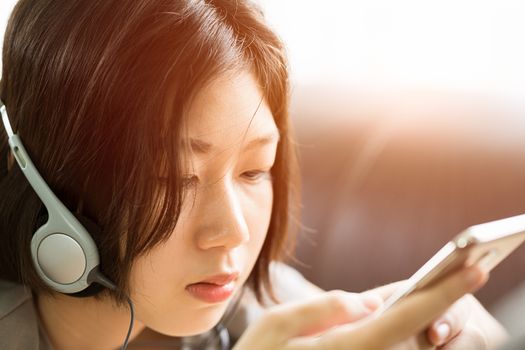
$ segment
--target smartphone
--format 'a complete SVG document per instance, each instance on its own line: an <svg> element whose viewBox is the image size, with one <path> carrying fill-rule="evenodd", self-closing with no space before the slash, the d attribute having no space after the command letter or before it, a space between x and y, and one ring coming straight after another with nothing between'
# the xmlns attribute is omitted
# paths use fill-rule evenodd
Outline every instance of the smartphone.
<svg viewBox="0 0 525 350"><path fill-rule="evenodd" d="M383 312L394 305L406 296L418 290L429 286L447 275L464 267L471 266L477 264L484 270L489 272L525 241L525 214L516 216L473 226L468 228L459 234L442 248L398 289L387 299L379 312Z"/></svg>

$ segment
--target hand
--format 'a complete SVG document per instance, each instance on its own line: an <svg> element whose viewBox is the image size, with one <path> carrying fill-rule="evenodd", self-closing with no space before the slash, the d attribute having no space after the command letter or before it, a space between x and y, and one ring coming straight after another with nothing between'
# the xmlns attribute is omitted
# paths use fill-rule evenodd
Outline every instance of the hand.
<svg viewBox="0 0 525 350"><path fill-rule="evenodd" d="M483 307L470 293L459 300L442 316L433 322L427 331L428 338L432 344L444 350L460 349L463 350L477 350L492 349L504 342L507 338L507 333L503 328Z"/></svg>
<svg viewBox="0 0 525 350"><path fill-rule="evenodd" d="M430 288L418 292L406 298L393 307L377 317L366 318L380 303L374 293L366 293L362 296L341 292L328 292L308 302L280 305L272 309L258 322L249 327L235 346L236 350L308 350L321 349L325 350L336 349L386 349L407 340L423 331L427 325L444 313L453 303L464 295L477 289L485 283L487 276L477 267L471 267L459 271Z"/></svg>
<svg viewBox="0 0 525 350"><path fill-rule="evenodd" d="M467 294L456 302L442 315L432 322L425 332L389 350L400 349L433 349L437 348L445 350L451 350L455 349L460 350L476 350L493 349L505 341L508 336L506 332L499 322L488 313L474 296ZM365 293L373 292L379 294L382 300L386 300L403 282L398 282L381 287Z"/></svg>
<svg viewBox="0 0 525 350"><path fill-rule="evenodd" d="M357 321L369 315L383 303L378 294L370 293L366 295L334 290L317 295L305 301L282 304L272 308L242 335L234 349L238 350L286 349L286 343L294 338L308 336L313 337L335 326Z"/></svg>

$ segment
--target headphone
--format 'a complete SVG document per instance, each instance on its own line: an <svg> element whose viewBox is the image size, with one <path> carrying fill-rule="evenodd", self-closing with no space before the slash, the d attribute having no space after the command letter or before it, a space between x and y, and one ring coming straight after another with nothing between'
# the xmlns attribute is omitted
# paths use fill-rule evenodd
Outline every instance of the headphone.
<svg viewBox="0 0 525 350"><path fill-rule="evenodd" d="M100 272L99 266L100 262L98 250L94 241L89 232L101 231L99 227L93 221L81 215L75 216L55 195L44 180L32 162L19 136L13 132L4 103L0 99L0 112L3 124L8 136L9 146L21 170L43 203L48 213L46 222L36 230L31 239L31 254L34 265L39 276L53 290L75 296L91 296L106 287L112 290L117 290L116 285ZM180 339L184 349L200 348L214 344L221 349L230 349L230 344L228 330L220 323L211 330L202 336L186 337ZM130 326L125 340L122 349L126 349L132 328L134 317L134 309L131 299L127 297L131 314ZM242 292L233 304L233 309L237 308Z"/></svg>
<svg viewBox="0 0 525 350"><path fill-rule="evenodd" d="M19 136L13 133L5 105L0 99L0 110L3 124L8 136L8 143L14 157L23 173L47 210L47 221L34 232L31 241L31 256L37 273L44 282L55 291L68 294L78 293L86 290L94 281L111 289L116 289L114 284L99 272L99 254L95 243L85 226L91 229L97 229L96 224L84 217L77 218L55 195L44 180L32 162Z"/></svg>

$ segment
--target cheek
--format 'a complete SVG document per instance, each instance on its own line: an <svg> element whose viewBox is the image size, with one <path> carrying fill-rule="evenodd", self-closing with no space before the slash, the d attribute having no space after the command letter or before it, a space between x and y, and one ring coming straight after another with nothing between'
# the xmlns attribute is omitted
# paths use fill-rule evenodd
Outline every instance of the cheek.
<svg viewBox="0 0 525 350"><path fill-rule="evenodd" d="M267 235L271 217L273 205L273 189L271 181L266 181L258 185L251 187L246 190L247 198L243 203L245 215L250 231L250 240L249 244L250 254L250 260L255 261Z"/></svg>
<svg viewBox="0 0 525 350"><path fill-rule="evenodd" d="M166 249L158 249L154 249L138 259L133 263L133 267L131 273L131 283L132 291L135 295L136 299L148 298L155 302L150 305L156 307L162 301L166 300L168 295L175 295L177 291L174 287L179 285L179 282L182 278L178 272L177 266L170 257L170 255L178 256L181 253L174 250L172 254L166 254ZM159 310L153 310L154 313Z"/></svg>
<svg viewBox="0 0 525 350"><path fill-rule="evenodd" d="M149 250L143 255L137 257L133 263L130 276L130 281L131 291L142 306L146 305L148 312L154 314L158 312L162 312L162 309L180 299L182 293L181 288L187 282L187 278L186 266L182 262L191 260L191 251L183 239L183 235L176 229L167 240Z"/></svg>
<svg viewBox="0 0 525 350"><path fill-rule="evenodd" d="M210 256L214 256L212 251L203 252L193 245L192 235L199 231L202 220L193 220L194 216L202 219L198 203L194 206L183 206L176 231L164 245L158 246L134 262L131 275L132 298L134 298L137 317L149 327L161 333L177 336L200 333L210 328L221 318L227 305L206 309L199 308L184 292L184 287L190 279L201 275L210 265ZM244 282L250 274L266 238L273 207L273 187L269 180L256 185L239 185L237 194L245 221L249 231L249 240L230 252L232 258L243 269L240 281Z"/></svg>
<svg viewBox="0 0 525 350"><path fill-rule="evenodd" d="M177 240L176 233L173 234L172 241L149 252L144 256L139 258L134 262L131 274L131 297L134 302L136 319L151 329L159 333L175 337L195 335L206 331L215 325L223 314L227 305L204 308L189 297L186 293L184 288L188 281L188 275L193 277L193 272L198 271L195 267L198 262L194 255L188 252L188 247Z"/></svg>

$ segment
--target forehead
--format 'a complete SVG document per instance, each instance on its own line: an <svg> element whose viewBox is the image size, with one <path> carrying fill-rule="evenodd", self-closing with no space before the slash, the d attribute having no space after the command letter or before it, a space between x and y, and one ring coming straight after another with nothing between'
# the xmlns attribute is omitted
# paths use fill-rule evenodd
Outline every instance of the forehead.
<svg viewBox="0 0 525 350"><path fill-rule="evenodd" d="M243 140L248 140L263 136L278 135L278 131L269 107L266 102L257 81L253 75L248 72L243 71L233 74L223 75L209 83L198 93L187 111L186 120L186 125L189 138L201 140L211 144L225 146L231 145Z"/></svg>

